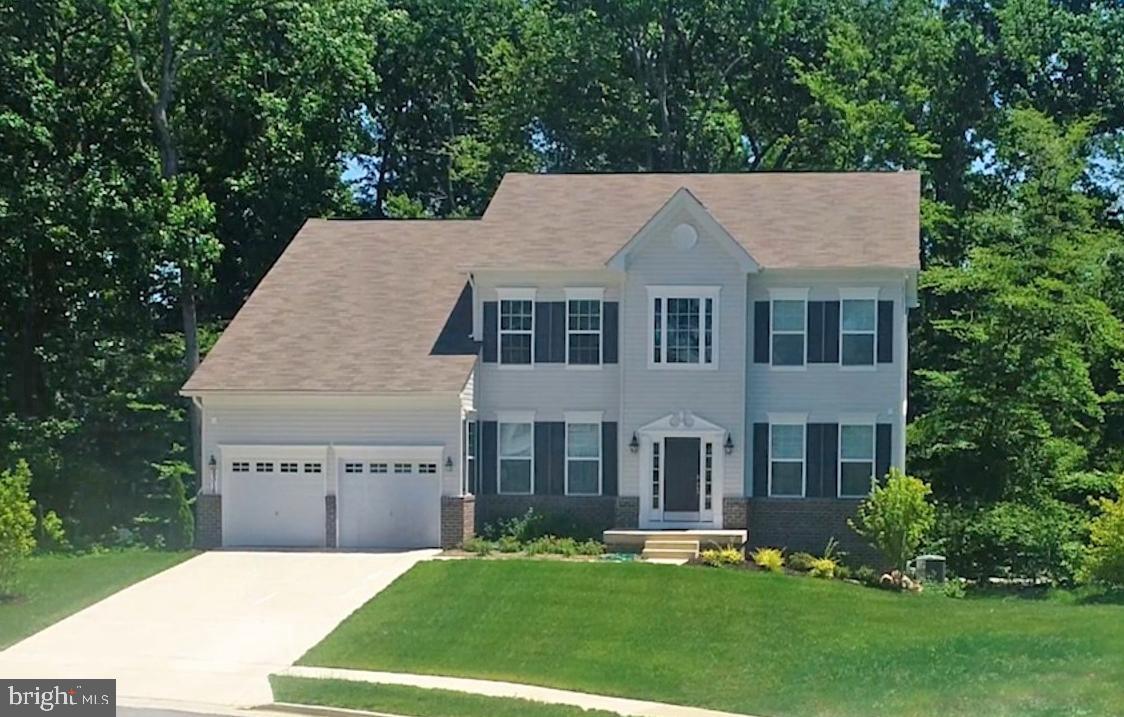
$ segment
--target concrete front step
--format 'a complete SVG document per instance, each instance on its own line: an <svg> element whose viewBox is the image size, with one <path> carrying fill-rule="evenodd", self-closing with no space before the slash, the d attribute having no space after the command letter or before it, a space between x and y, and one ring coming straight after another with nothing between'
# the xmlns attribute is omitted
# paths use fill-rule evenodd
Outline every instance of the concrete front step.
<svg viewBox="0 0 1124 717"><path fill-rule="evenodd" d="M696 552L700 549L700 542L696 540L653 539L645 542L644 549L660 549L683 550L690 550Z"/></svg>
<svg viewBox="0 0 1124 717"><path fill-rule="evenodd" d="M648 560L658 559L669 560L689 560L694 558L698 555L698 550L684 549L650 548L645 548L641 554L642 558Z"/></svg>

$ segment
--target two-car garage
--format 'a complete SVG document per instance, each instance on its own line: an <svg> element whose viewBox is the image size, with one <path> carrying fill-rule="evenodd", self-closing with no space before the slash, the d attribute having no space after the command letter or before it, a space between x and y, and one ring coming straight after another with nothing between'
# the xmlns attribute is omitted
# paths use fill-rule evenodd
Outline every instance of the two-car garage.
<svg viewBox="0 0 1124 717"><path fill-rule="evenodd" d="M358 549L432 547L440 544L440 518L442 446L290 446L221 445L222 545L230 547L334 547Z"/></svg>

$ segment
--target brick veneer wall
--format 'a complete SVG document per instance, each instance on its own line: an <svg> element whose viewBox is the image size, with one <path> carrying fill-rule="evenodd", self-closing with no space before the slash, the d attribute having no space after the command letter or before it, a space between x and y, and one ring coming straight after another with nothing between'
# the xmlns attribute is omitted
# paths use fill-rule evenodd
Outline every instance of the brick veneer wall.
<svg viewBox="0 0 1124 717"><path fill-rule="evenodd" d="M881 568L879 554L849 527L847 519L854 516L860 500L825 498L784 499L771 498L751 498L746 501L748 508L748 537L750 547L766 546L783 548L788 552L803 551L820 555L830 538L834 537L839 543L839 549L848 554L843 562L853 565L867 564Z"/></svg>
<svg viewBox="0 0 1124 717"><path fill-rule="evenodd" d="M525 514L528 508L533 508L536 513L548 516L548 520L561 523L572 522L583 531L599 536L601 531L616 527L618 497L613 496L513 495L481 495L476 498L476 524L479 531L489 524Z"/></svg>
<svg viewBox="0 0 1124 717"><path fill-rule="evenodd" d="M727 497L723 499L723 529L730 529L743 530L747 529L748 510L746 498L733 498Z"/></svg>
<svg viewBox="0 0 1124 717"><path fill-rule="evenodd" d="M195 507L195 544L197 548L206 549L221 547L222 543L222 495L201 493L196 496Z"/></svg>
<svg viewBox="0 0 1124 717"><path fill-rule="evenodd" d="M619 529L637 529L639 526L639 497L631 496L617 497L615 515L615 519L613 527Z"/></svg>
<svg viewBox="0 0 1124 717"><path fill-rule="evenodd" d="M475 496L442 496L441 503L441 547L446 548L453 548L461 545L475 534L475 523L476 501Z"/></svg>
<svg viewBox="0 0 1124 717"><path fill-rule="evenodd" d="M337 518L336 495L325 495L325 514L326 518L325 525L325 543L326 547L331 548L337 547Z"/></svg>

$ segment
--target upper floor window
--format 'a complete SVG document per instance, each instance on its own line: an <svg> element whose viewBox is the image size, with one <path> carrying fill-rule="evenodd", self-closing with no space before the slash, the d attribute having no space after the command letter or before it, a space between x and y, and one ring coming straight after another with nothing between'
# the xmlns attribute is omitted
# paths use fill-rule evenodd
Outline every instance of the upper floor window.
<svg viewBox="0 0 1124 717"><path fill-rule="evenodd" d="M500 364L515 365L530 365L533 361L534 311L534 289L500 289L496 291L499 299L499 310L498 355Z"/></svg>
<svg viewBox="0 0 1124 717"><path fill-rule="evenodd" d="M773 290L771 294L771 365L786 367L805 366L807 304L807 292L803 290Z"/></svg>
<svg viewBox="0 0 1124 717"><path fill-rule="evenodd" d="M601 361L602 329L602 301L600 289L582 290L567 290L567 320L566 333L567 363L571 365L599 365Z"/></svg>
<svg viewBox="0 0 1124 717"><path fill-rule="evenodd" d="M841 301L841 347L840 358L842 366L873 366L875 362L875 355L877 320L877 289L844 289L840 291Z"/></svg>
<svg viewBox="0 0 1124 717"><path fill-rule="evenodd" d="M717 362L718 323L717 318L719 289L715 287L649 287L649 366L714 367Z"/></svg>

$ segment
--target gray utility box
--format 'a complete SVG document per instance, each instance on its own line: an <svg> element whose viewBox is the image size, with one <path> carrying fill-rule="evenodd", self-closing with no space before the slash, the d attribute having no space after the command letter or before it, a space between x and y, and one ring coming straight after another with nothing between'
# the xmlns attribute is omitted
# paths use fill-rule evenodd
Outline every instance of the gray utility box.
<svg viewBox="0 0 1124 717"><path fill-rule="evenodd" d="M915 558L915 565L916 577L923 583L942 583L946 581L946 560L944 556L936 555L922 555Z"/></svg>

